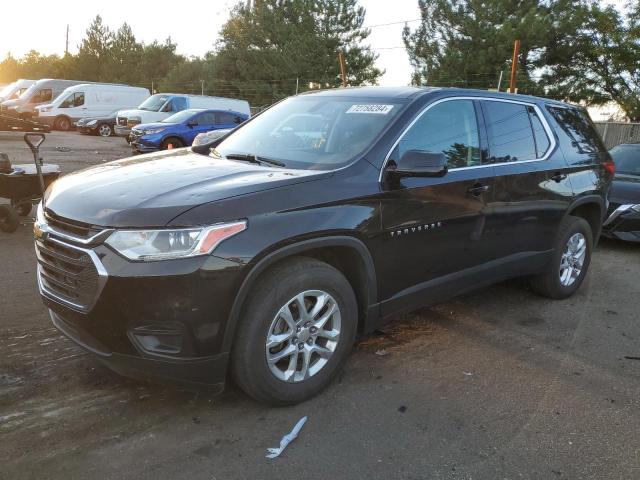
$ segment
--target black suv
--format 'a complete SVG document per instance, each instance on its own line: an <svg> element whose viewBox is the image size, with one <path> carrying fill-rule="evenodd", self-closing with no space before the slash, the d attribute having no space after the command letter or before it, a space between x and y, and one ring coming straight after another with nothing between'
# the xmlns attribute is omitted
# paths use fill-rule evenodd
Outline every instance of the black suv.
<svg viewBox="0 0 640 480"><path fill-rule="evenodd" d="M512 277L529 276L534 291L555 299L571 296L584 280L605 213L614 165L584 110L561 103L532 97L456 89L364 87L332 90L296 96L276 104L218 141L207 157L185 148L116 161L65 176L48 189L35 225L39 289L56 327L120 373L222 389L228 371L244 391L259 400L277 404L297 403L321 391L343 366L356 336L373 330L395 314Z"/></svg>

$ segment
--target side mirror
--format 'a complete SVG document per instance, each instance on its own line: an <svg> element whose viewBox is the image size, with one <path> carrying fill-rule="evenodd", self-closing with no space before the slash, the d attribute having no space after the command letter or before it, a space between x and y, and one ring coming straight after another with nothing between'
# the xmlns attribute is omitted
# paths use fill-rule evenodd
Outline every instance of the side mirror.
<svg viewBox="0 0 640 480"><path fill-rule="evenodd" d="M448 170L447 163L447 157L441 152L437 153L420 150L408 150L403 154L395 168L390 168L388 171L396 176L403 177L440 177L445 176Z"/></svg>
<svg viewBox="0 0 640 480"><path fill-rule="evenodd" d="M187 123L188 128L189 127L192 128L198 125L198 122L194 120L192 120Z"/></svg>

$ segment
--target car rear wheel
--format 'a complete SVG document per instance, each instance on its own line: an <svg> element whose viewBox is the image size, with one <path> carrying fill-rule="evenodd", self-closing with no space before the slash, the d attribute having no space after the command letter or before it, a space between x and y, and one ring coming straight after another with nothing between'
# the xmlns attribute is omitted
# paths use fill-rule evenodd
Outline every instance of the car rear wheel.
<svg viewBox="0 0 640 480"><path fill-rule="evenodd" d="M100 124L97 129L97 131L98 135L104 137L108 137L112 135L112 130L110 125L106 124Z"/></svg>
<svg viewBox="0 0 640 480"><path fill-rule="evenodd" d="M543 296L555 299L562 299L573 295L578 289L586 276L590 262L593 243L593 235L589 223L581 217L569 216L562 222L557 235L553 256L550 262L547 272L531 279L532 290Z"/></svg>
<svg viewBox="0 0 640 480"><path fill-rule="evenodd" d="M165 150L169 149L169 145L172 145L172 148L180 148L184 147L184 142L178 138L174 137L171 137L164 140L161 145L161 150Z"/></svg>
<svg viewBox="0 0 640 480"><path fill-rule="evenodd" d="M0 229L4 232L11 233L17 230L20 222L18 213L12 206L8 205L0 205Z"/></svg>
<svg viewBox="0 0 640 480"><path fill-rule="evenodd" d="M295 404L314 396L328 385L345 363L355 338L357 323L357 304L354 292L346 278L335 268L321 261L304 257L298 257L276 266L262 277L254 290L239 322L231 357L231 370L236 383L248 394L259 401L277 405Z"/></svg>
<svg viewBox="0 0 640 480"><path fill-rule="evenodd" d="M54 129L62 131L69 131L71 128L71 122L69 118L64 116L59 116L61 117L57 117L54 123Z"/></svg>

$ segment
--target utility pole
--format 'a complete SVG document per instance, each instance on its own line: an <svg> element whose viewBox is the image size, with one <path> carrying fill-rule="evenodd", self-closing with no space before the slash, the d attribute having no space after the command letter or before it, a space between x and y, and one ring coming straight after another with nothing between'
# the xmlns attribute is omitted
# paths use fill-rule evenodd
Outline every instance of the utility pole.
<svg viewBox="0 0 640 480"><path fill-rule="evenodd" d="M346 67L344 55L342 51L341 50L338 54L338 59L340 67L340 70L342 82L342 86L345 87L347 86L346 73Z"/></svg>
<svg viewBox="0 0 640 480"><path fill-rule="evenodd" d="M204 95L204 80L201 80L201 95Z"/></svg>
<svg viewBox="0 0 640 480"><path fill-rule="evenodd" d="M497 86L497 91L500 92L501 84L503 75L503 71L501 69L500 73Z"/></svg>
<svg viewBox="0 0 640 480"><path fill-rule="evenodd" d="M299 77L296 77L296 87L295 94L297 95L299 91Z"/></svg>
<svg viewBox="0 0 640 480"><path fill-rule="evenodd" d="M514 50L513 54L511 74L509 90L511 94L516 93L516 79L518 60L519 53L520 47L520 40L515 40L514 45Z"/></svg>
<svg viewBox="0 0 640 480"><path fill-rule="evenodd" d="M67 24L66 27L66 33L65 52L65 57L68 53L69 41L69 24Z"/></svg>

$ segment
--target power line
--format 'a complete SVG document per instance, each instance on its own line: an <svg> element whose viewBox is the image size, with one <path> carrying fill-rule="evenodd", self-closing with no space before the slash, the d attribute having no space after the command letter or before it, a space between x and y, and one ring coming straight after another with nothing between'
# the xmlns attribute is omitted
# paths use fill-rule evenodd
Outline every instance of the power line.
<svg viewBox="0 0 640 480"><path fill-rule="evenodd" d="M416 19L414 19L398 21L381 24L371 25L361 27L363 28L367 28L367 29L387 26L399 24L410 23L423 20L420 18Z"/></svg>

